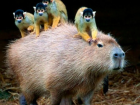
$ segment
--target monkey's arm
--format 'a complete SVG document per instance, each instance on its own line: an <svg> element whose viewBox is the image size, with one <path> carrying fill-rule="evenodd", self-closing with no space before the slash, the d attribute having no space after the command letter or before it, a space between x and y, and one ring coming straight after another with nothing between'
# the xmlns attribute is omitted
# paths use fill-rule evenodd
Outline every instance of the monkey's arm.
<svg viewBox="0 0 140 105"><path fill-rule="evenodd" d="M95 40L96 40L97 34L97 29L93 29L92 32L92 39Z"/></svg>
<svg viewBox="0 0 140 105"><path fill-rule="evenodd" d="M39 37L40 29L40 25L36 23L35 26L36 37Z"/></svg>
<svg viewBox="0 0 140 105"><path fill-rule="evenodd" d="M77 33L86 41L89 42L91 39L89 35L85 32L81 32Z"/></svg>
<svg viewBox="0 0 140 105"><path fill-rule="evenodd" d="M25 34L23 30L20 30L20 31L22 38L25 37Z"/></svg>

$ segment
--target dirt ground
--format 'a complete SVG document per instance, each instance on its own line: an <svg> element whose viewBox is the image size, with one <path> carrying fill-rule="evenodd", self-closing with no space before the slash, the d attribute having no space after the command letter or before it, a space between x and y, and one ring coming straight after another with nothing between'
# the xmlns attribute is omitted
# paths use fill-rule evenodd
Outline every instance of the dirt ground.
<svg viewBox="0 0 140 105"><path fill-rule="evenodd" d="M93 104L91 105L140 105L140 64L138 64L138 65L126 67L123 72L115 74L110 74L109 77L109 89L106 95L103 94L102 89L102 84L101 86L95 93L92 102ZM0 75L0 92L5 92L10 93L5 97L7 98L0 98L0 105L19 105L18 100L18 98L20 93L20 89L14 79L10 76L5 73L4 70L0 70L4 72L1 72ZM39 100L38 101L39 105L49 105L49 99L45 99L45 97L43 97Z"/></svg>

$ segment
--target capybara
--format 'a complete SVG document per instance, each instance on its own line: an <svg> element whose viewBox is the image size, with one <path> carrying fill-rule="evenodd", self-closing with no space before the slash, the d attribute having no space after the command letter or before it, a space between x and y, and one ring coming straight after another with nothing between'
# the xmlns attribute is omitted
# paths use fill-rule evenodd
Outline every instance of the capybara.
<svg viewBox="0 0 140 105"><path fill-rule="evenodd" d="M55 29L50 29L47 31L42 31L40 37L36 38L35 35L29 35L23 38L17 40L9 44L6 55L6 63L10 71L14 71L15 75L16 75L20 85L22 93L26 100L28 104L37 105L36 100L40 97L44 95L50 95L50 105L57 105L61 104L71 105L72 97L78 96L82 99L85 105L91 105L91 101L94 91L107 75L113 71L121 71L125 65L125 54L120 46L112 36L107 35L100 31L98 31L97 38L96 42L93 42L91 46L82 39L78 38L73 38L73 35L77 33L77 29L73 23L67 23L60 26Z"/></svg>

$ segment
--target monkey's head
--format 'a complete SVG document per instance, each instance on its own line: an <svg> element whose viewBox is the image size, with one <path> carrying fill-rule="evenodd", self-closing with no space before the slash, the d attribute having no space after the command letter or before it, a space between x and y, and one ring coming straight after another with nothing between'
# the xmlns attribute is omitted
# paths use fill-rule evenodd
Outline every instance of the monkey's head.
<svg viewBox="0 0 140 105"><path fill-rule="evenodd" d="M85 20L86 22L90 22L92 18L93 19L95 16L96 11L94 11L90 8L88 8L86 9L82 12L81 13L81 14Z"/></svg>
<svg viewBox="0 0 140 105"><path fill-rule="evenodd" d="M45 7L43 3L38 3L37 2L36 7L33 7L35 12L39 14L39 16L42 16L45 11Z"/></svg>
<svg viewBox="0 0 140 105"><path fill-rule="evenodd" d="M15 19L18 23L22 23L21 22L25 17L26 12L25 12L21 9L19 9L14 12L13 13Z"/></svg>
<svg viewBox="0 0 140 105"><path fill-rule="evenodd" d="M49 0L42 0L42 4L43 3L46 8L47 6L51 1Z"/></svg>
<svg viewBox="0 0 140 105"><path fill-rule="evenodd" d="M47 8L47 5L55 1L53 0L42 0L42 2Z"/></svg>

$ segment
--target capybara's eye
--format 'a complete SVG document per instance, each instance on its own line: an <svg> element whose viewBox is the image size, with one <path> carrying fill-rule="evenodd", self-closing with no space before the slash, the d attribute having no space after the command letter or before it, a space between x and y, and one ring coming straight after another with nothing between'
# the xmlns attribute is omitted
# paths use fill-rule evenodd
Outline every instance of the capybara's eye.
<svg viewBox="0 0 140 105"><path fill-rule="evenodd" d="M97 44L98 47L103 47L103 45L101 44Z"/></svg>

